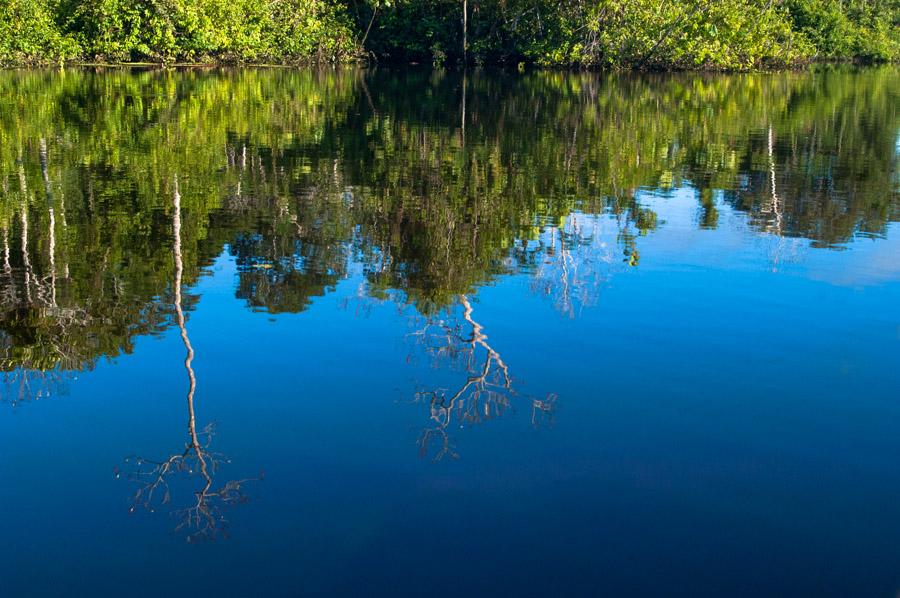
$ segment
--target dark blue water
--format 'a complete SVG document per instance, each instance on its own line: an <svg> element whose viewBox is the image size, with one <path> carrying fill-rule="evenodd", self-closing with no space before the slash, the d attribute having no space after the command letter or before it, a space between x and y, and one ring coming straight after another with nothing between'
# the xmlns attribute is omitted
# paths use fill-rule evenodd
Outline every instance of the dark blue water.
<svg viewBox="0 0 900 598"><path fill-rule="evenodd" d="M733 76L614 77L597 75L397 72L198 71L0 72L3 256L0 344L4 382L0 414L0 529L7 550L0 564L0 595L775 595L894 596L900 588L900 76L895 68Z"/></svg>

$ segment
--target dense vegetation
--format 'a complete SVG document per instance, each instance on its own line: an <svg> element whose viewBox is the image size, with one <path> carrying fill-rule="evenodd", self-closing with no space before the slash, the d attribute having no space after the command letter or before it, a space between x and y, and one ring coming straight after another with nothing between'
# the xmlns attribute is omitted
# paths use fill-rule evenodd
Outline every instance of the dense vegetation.
<svg viewBox="0 0 900 598"><path fill-rule="evenodd" d="M340 61L368 58L436 63L497 63L639 68L732 69L788 65L812 59L855 58L876 61L900 58L900 0L575 0L567 3L556 0L0 0L0 64L50 63L68 61L234 62L269 63Z"/></svg>

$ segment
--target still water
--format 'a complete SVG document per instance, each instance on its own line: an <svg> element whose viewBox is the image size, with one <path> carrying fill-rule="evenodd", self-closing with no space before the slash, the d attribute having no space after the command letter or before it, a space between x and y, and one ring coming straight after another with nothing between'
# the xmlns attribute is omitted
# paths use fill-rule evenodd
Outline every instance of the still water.
<svg viewBox="0 0 900 598"><path fill-rule="evenodd" d="M1 595L467 595L895 595L900 582L900 69L821 68L803 73L641 76L587 74L354 70L85 70L0 72L0 371L0 534L7 549L0 561Z"/></svg>

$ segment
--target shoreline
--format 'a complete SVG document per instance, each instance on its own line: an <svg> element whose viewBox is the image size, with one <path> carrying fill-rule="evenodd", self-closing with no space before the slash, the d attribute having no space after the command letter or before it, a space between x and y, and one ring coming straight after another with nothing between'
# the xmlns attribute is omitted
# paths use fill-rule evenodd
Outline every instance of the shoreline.
<svg viewBox="0 0 900 598"><path fill-rule="evenodd" d="M142 68L150 70L185 69L209 70L246 68L275 69L315 69L355 67L360 68L373 68L377 67L425 69L450 71L487 70L514 72L580 72L636 74L694 73L701 74L733 74L801 71L819 66L839 66L874 67L900 64L900 60L868 60L855 58L842 58L813 59L782 65L771 65L745 69L689 68L672 68L652 69L632 67L602 67L594 65L541 65L530 63L487 63L475 65L454 64L450 65L436 65L425 62L382 61L372 60L312 61L291 63L246 62L222 61L174 62L170 63L141 61L129 62L95 61L69 61L58 63L42 62L1 64L0 70L34 70L76 68Z"/></svg>

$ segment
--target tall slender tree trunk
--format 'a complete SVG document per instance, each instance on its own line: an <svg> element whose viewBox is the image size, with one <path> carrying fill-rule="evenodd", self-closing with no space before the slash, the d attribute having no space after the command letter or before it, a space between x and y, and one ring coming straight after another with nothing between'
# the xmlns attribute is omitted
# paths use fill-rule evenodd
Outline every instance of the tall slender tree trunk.
<svg viewBox="0 0 900 598"><path fill-rule="evenodd" d="M468 19L467 0L463 0L463 13L462 17L463 29L463 42L462 46L463 52L463 63L467 65L467 50L468 46L467 41L467 27Z"/></svg>
<svg viewBox="0 0 900 598"><path fill-rule="evenodd" d="M55 229L56 225L52 189L49 173L48 154L46 140L42 137L40 140L40 157L42 173L44 184L49 216L49 235L50 269L51 299L51 305L56 308L56 244Z"/></svg>
<svg viewBox="0 0 900 598"><path fill-rule="evenodd" d="M173 252L175 269L174 292L174 302L177 322L186 352L184 366L188 376L189 384L187 395L188 413L188 428L190 440L190 449L196 454L205 485L202 491L197 494L198 501L202 501L208 492L212 484L212 478L209 472L206 458L196 428L196 419L194 405L194 399L197 383L192 364L195 354L188 335L182 304L183 267L183 260L181 236L181 199L177 175L174 175L173 207Z"/></svg>
<svg viewBox="0 0 900 598"><path fill-rule="evenodd" d="M4 227L3 231L4 247L4 271L7 276L11 276L12 269L11 268L10 257L10 253L9 238L8 229Z"/></svg>
<svg viewBox="0 0 900 598"><path fill-rule="evenodd" d="M364 47L372 26L377 15L378 9L378 5L376 4L373 10L373 13L367 27L363 37L360 43L360 47L364 49Z"/></svg>
<svg viewBox="0 0 900 598"><path fill-rule="evenodd" d="M462 80L461 109L461 137L462 145L465 146L465 133L467 116L466 113L466 104L467 82L466 72L464 69Z"/></svg>
<svg viewBox="0 0 900 598"><path fill-rule="evenodd" d="M23 164L20 156L19 173L20 188L22 195L22 210L20 214L21 226L21 246L25 279L26 300L30 306L32 301L31 290L31 266L28 248L28 192L25 174Z"/></svg>

